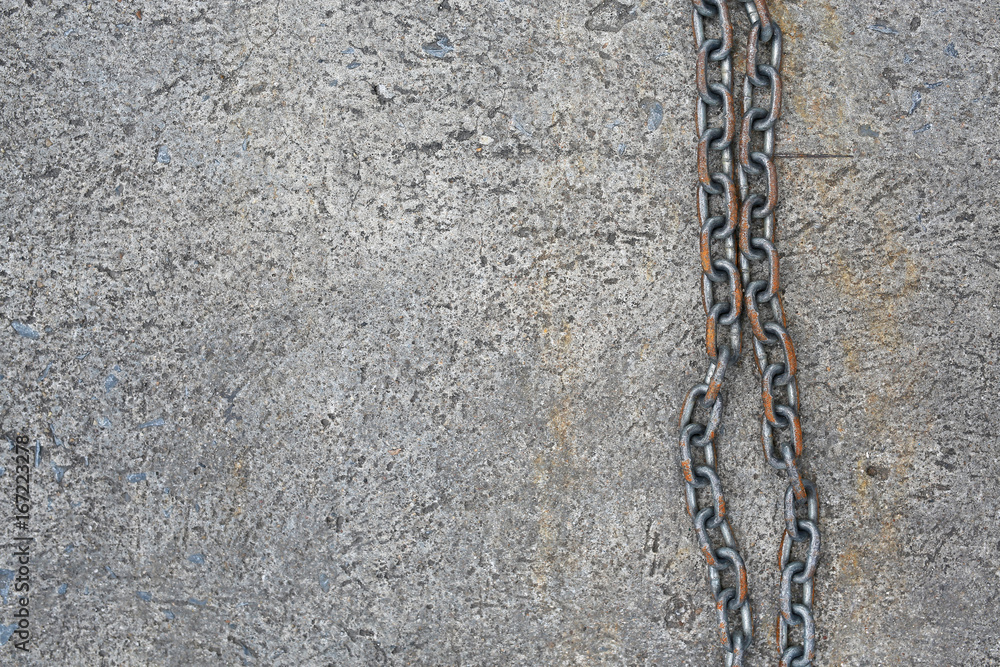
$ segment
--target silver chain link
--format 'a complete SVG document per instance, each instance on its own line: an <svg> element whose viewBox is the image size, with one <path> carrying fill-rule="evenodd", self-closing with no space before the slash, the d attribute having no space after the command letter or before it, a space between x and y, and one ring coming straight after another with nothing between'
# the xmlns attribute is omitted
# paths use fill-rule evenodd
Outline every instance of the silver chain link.
<svg viewBox="0 0 1000 667"><path fill-rule="evenodd" d="M789 477L784 499L785 526L779 549L780 582L777 639L781 667L808 667L815 658L815 624L813 610L813 580L820 551L817 492L813 483L802 478L797 459L803 451L796 358L780 296L779 261L775 242L775 210L778 198L777 175L774 163L774 129L781 111L782 32L770 16L765 0L744 1L751 24L743 89L742 119L734 161L737 122L733 91L733 29L726 0L691 0L696 59L697 191L703 302L706 318L706 350L711 363L704 380L687 393L679 420L681 459L687 508L707 567L727 667L740 667L753 640L753 620L748 592L746 568L728 519L722 484L716 469L715 436L723 415L721 391L727 370L741 357L741 315L745 304L762 394L761 440L766 461ZM804 546L803 560L791 560L795 544ZM705 36L709 25L715 28L717 36ZM755 95L768 105L755 106ZM733 178L736 169L739 193Z"/></svg>

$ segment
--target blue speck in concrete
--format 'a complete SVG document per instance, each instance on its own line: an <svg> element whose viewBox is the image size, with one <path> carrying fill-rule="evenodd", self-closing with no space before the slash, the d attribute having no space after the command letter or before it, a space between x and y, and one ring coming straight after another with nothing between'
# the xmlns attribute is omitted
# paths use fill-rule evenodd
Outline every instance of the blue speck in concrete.
<svg viewBox="0 0 1000 667"><path fill-rule="evenodd" d="M349 47L344 49L340 52L343 54L353 54L355 53L355 49L353 47Z"/></svg>
<svg viewBox="0 0 1000 667"><path fill-rule="evenodd" d="M157 153L156 161L165 164L170 164L171 158L169 151L166 146L159 146Z"/></svg>
<svg viewBox="0 0 1000 667"><path fill-rule="evenodd" d="M97 419L97 423L99 427L106 429L111 427L112 423L109 418L102 416Z"/></svg>
<svg viewBox="0 0 1000 667"><path fill-rule="evenodd" d="M884 25L880 24L876 24L868 26L869 30L880 33L884 34L893 35L898 35L898 31L894 29Z"/></svg>
<svg viewBox="0 0 1000 667"><path fill-rule="evenodd" d="M950 43L946 46L945 51L946 55L953 57L958 57L959 55L954 43Z"/></svg>
<svg viewBox="0 0 1000 667"><path fill-rule="evenodd" d="M166 423L162 417L154 420L149 421L139 425L137 428L142 429L153 427L163 426Z"/></svg>
<svg viewBox="0 0 1000 667"><path fill-rule="evenodd" d="M152 596L150 592L142 591L137 591L137 596L144 601L149 602L152 600Z"/></svg>
<svg viewBox="0 0 1000 667"><path fill-rule="evenodd" d="M134 473L126 476L126 480L130 483L137 483L148 480L146 473Z"/></svg>
<svg viewBox="0 0 1000 667"><path fill-rule="evenodd" d="M663 109L661 104L656 103L650 113L647 122L647 128L649 131L653 131L657 129L661 123L663 118Z"/></svg>
<svg viewBox="0 0 1000 667"><path fill-rule="evenodd" d="M519 120L515 114L511 120L513 127L529 138L533 136L533 132L527 129Z"/></svg>
<svg viewBox="0 0 1000 667"><path fill-rule="evenodd" d="M67 554L72 553L75 549L75 545L67 545L65 549L65 553Z"/></svg>
<svg viewBox="0 0 1000 667"><path fill-rule="evenodd" d="M14 570L0 569L0 597L5 605L8 600L8 596L10 592L10 585L14 578L15 574Z"/></svg>
<svg viewBox="0 0 1000 667"><path fill-rule="evenodd" d="M14 631L17 630L17 623L16 622L9 625L0 624L0 646L5 645L10 639Z"/></svg>
<svg viewBox="0 0 1000 667"><path fill-rule="evenodd" d="M119 384L119 380L114 374L110 374L105 380L104 384L105 392L109 392L115 387Z"/></svg>
<svg viewBox="0 0 1000 667"><path fill-rule="evenodd" d="M447 36L443 35L438 35L437 40L423 45L422 48L427 54L437 58L444 58L455 50L451 42Z"/></svg>
<svg viewBox="0 0 1000 667"><path fill-rule="evenodd" d="M927 131L932 128L932 123L928 123L919 128L914 130L914 134L919 134Z"/></svg>
<svg viewBox="0 0 1000 667"><path fill-rule="evenodd" d="M68 585L67 583L63 583L58 587L57 592L58 595L65 595L68 590Z"/></svg>
<svg viewBox="0 0 1000 667"><path fill-rule="evenodd" d="M117 579L118 577L110 567L106 565L105 568L108 574L108 578L113 579Z"/></svg>
<svg viewBox="0 0 1000 667"><path fill-rule="evenodd" d="M361 62L354 60L356 61L353 61L349 64L347 66L348 69L355 69L361 66Z"/></svg>
<svg viewBox="0 0 1000 667"><path fill-rule="evenodd" d="M647 114L647 120L646 127L649 132L655 131L661 125L664 115L664 110L662 104L656 100L651 98L645 98L639 104L640 108L644 110Z"/></svg>
<svg viewBox="0 0 1000 667"><path fill-rule="evenodd" d="M0 477L2 477L5 473L6 471L5 467L1 466L0 467Z"/></svg>
<svg viewBox="0 0 1000 667"><path fill-rule="evenodd" d="M870 124L861 124L858 129L858 135L866 137L877 138L880 136L880 132L874 130Z"/></svg>
<svg viewBox="0 0 1000 667"><path fill-rule="evenodd" d="M192 597L192 598L187 599L190 604L201 606L205 606L208 602L204 600L200 600Z"/></svg>
<svg viewBox="0 0 1000 667"><path fill-rule="evenodd" d="M199 565L205 565L205 558L204 554L198 553L197 554L193 554L188 557L188 560L193 563Z"/></svg>
<svg viewBox="0 0 1000 667"><path fill-rule="evenodd" d="M20 336L34 340L38 340L40 338L40 334L35 329L28 325L18 321L13 321L12 326L14 329Z"/></svg>
<svg viewBox="0 0 1000 667"><path fill-rule="evenodd" d="M175 614L172 612L168 610L163 610L163 612L167 620L172 620L175 618Z"/></svg>
<svg viewBox="0 0 1000 667"><path fill-rule="evenodd" d="M76 356L77 361L78 360L82 360L84 359L91 354L91 351L88 351L84 353Z"/></svg>
<svg viewBox="0 0 1000 667"><path fill-rule="evenodd" d="M52 462L51 466L56 478L57 483L62 483L65 473L69 467L58 466L53 463Z"/></svg>
<svg viewBox="0 0 1000 667"><path fill-rule="evenodd" d="M329 592L330 588L330 582L328 576L325 574L319 574L319 584L321 589L324 593Z"/></svg>
<svg viewBox="0 0 1000 667"><path fill-rule="evenodd" d="M911 98L911 106L908 115L912 115L920 105L922 100L922 94L918 91L913 91Z"/></svg>
<svg viewBox="0 0 1000 667"><path fill-rule="evenodd" d="M52 362L49 362L46 366L42 374L41 375L38 379L40 381L45 380L48 376L52 366Z"/></svg>

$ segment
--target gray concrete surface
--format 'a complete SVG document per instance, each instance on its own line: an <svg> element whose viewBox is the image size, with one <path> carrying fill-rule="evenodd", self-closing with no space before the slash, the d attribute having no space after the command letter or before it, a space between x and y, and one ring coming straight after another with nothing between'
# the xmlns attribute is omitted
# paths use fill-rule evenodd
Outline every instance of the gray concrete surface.
<svg viewBox="0 0 1000 667"><path fill-rule="evenodd" d="M685 2L640 2L631 10L590 13L595 1L260 2L1 0L0 5L0 163L3 227L1 413L4 434L27 433L42 449L33 481L33 641L28 657L0 645L4 665L720 665L704 571L684 509L672 428L682 396L704 369L693 206L692 53ZM786 101L778 152L850 154L852 158L783 158L780 245L785 302L799 354L807 469L820 484L825 548L817 589L820 665L1000 665L1000 574L998 300L998 5L977 0L773 1L786 35ZM780 481L758 456L758 383L746 358L731 383L720 456L734 524L749 564L759 632L750 665L772 664ZM12 551L13 458L5 453L3 549ZM16 600L6 597L0 621L9 625Z"/></svg>

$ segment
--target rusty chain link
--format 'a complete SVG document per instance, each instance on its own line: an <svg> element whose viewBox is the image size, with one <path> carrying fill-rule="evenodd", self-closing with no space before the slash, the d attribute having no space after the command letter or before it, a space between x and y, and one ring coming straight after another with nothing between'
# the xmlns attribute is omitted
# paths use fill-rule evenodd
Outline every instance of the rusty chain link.
<svg viewBox="0 0 1000 667"><path fill-rule="evenodd" d="M766 462L789 477L784 499L785 526L779 549L780 584L777 641L781 667L808 667L815 658L815 625L813 611L813 580L820 551L817 491L812 482L803 479L797 462L803 451L796 358L780 295L779 260L774 241L778 190L774 156L774 129L781 112L782 86L780 75L783 35L769 13L765 0L744 0L751 25L747 46L741 123L737 123L733 89L733 29L726 0L691 0L696 58L697 198L702 274L702 297L706 318L706 351L711 362L704 381L688 391L680 416L680 448L687 509L707 565L727 667L740 667L754 635L745 564L729 522L723 490L716 468L715 436L723 416L721 390L727 370L741 357L741 316L745 306L762 393L761 439ZM803 560L791 560L794 545L804 545ZM707 25L714 26L717 36L706 37ZM755 106L754 95L762 101L767 106ZM739 192L733 178L736 169Z"/></svg>

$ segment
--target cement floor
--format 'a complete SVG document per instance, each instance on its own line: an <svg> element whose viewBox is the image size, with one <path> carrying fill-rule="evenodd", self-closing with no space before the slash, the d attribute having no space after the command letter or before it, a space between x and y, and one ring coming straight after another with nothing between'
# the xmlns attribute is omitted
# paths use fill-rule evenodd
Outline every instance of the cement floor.
<svg viewBox="0 0 1000 667"><path fill-rule="evenodd" d="M2 428L8 439L25 433L39 455L32 479L31 652L0 645L0 663L45 665L721 665L705 571L685 509L674 432L680 401L705 367L694 212L693 50L687 2L640 2L631 10L590 13L595 0L365 2L0 0L0 190L5 250L0 267ZM785 109L778 131L783 298L799 356L806 471L819 483L824 550L817 578L818 666L1000 665L1000 572L998 298L998 58L1000 5L976 0L771 0L785 37ZM759 384L747 355L728 383L720 466L735 530L748 563L759 632L748 665L772 664L782 477L765 466L758 446ZM7 583L0 611L8 636L16 604L13 555L0 557ZM4 550L14 553L13 504L3 501ZM0 483L14 494L13 451ZM734 2L738 36L748 25Z"/></svg>

